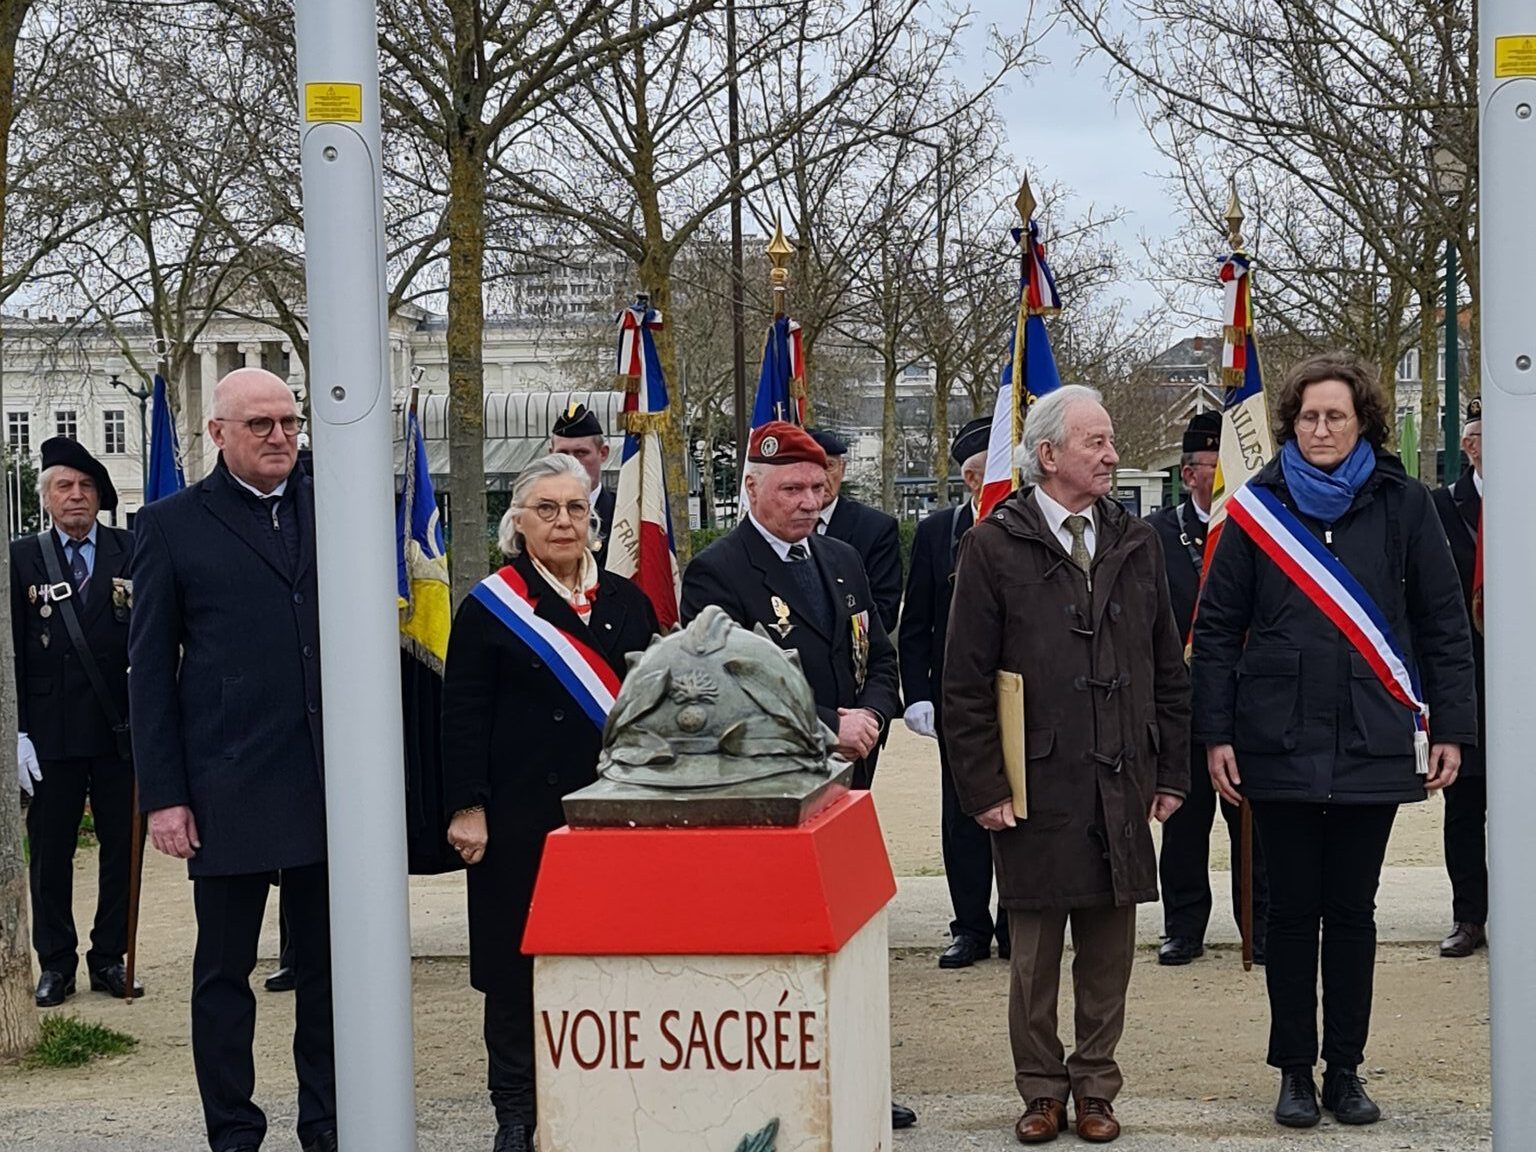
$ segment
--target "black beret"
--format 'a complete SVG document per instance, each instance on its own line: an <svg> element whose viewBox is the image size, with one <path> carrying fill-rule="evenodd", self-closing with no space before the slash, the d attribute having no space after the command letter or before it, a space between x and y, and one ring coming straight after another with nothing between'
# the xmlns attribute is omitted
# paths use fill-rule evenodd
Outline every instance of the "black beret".
<svg viewBox="0 0 1536 1152"><path fill-rule="evenodd" d="M806 432L823 450L828 457L839 457L847 454L848 444L843 438L832 432L817 428L807 428Z"/></svg>
<svg viewBox="0 0 1536 1152"><path fill-rule="evenodd" d="M1482 419L1482 406L1480 397L1473 397L1468 402L1466 408L1466 422L1479 421Z"/></svg>
<svg viewBox="0 0 1536 1152"><path fill-rule="evenodd" d="M604 435L603 429L595 413L579 402L573 402L553 424L552 435L567 438L580 438Z"/></svg>
<svg viewBox="0 0 1536 1152"><path fill-rule="evenodd" d="M991 416L982 416L971 420L962 427L952 442L950 456L956 464L962 465L974 455L987 450L990 438Z"/></svg>
<svg viewBox="0 0 1536 1152"><path fill-rule="evenodd" d="M1182 451L1186 453L1212 451L1218 451L1220 445L1222 418L1219 412L1209 411L1196 414L1190 421L1182 439Z"/></svg>
<svg viewBox="0 0 1536 1152"><path fill-rule="evenodd" d="M41 447L41 467L43 471L56 466L64 466L88 475L94 480L99 494L101 511L112 512L118 507L118 495L108 472L104 465L94 457L76 440L66 436L57 436L44 441Z"/></svg>

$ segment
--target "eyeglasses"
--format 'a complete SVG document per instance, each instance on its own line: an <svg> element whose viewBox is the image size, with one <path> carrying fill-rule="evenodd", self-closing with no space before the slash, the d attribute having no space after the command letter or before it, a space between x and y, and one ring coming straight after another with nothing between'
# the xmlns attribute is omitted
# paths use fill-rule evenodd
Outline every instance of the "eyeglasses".
<svg viewBox="0 0 1536 1152"><path fill-rule="evenodd" d="M524 506L524 510L531 511L541 520L546 523L555 523L563 510L574 524L588 521L590 514L590 502L585 500L571 500L563 503L552 501L541 501L532 505Z"/></svg>
<svg viewBox="0 0 1536 1152"><path fill-rule="evenodd" d="M1337 412L1329 412L1324 416L1316 412L1309 411L1300 414L1294 422L1297 429L1309 433L1315 433L1321 422L1331 434L1341 432L1357 417Z"/></svg>
<svg viewBox="0 0 1536 1152"><path fill-rule="evenodd" d="M275 427L280 427L285 437L295 438L304 425L303 419L295 414L275 419L271 417L258 417L245 420L238 420L223 418L216 418L217 422L241 424L245 427L257 438L264 439L270 436Z"/></svg>

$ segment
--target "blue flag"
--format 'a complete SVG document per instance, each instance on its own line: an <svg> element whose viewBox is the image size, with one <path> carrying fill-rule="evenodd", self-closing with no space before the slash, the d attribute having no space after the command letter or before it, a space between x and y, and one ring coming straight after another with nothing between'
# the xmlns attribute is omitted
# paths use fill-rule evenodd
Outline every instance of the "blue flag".
<svg viewBox="0 0 1536 1152"><path fill-rule="evenodd" d="M151 402L150 445L144 503L149 503L179 491L186 486L180 459L174 419L168 402L166 381L160 374L155 373Z"/></svg>
<svg viewBox="0 0 1536 1152"><path fill-rule="evenodd" d="M422 433L415 410L408 414L405 434L404 489L397 506L397 586L402 644L440 674L445 659L451 620L448 571L443 534Z"/></svg>

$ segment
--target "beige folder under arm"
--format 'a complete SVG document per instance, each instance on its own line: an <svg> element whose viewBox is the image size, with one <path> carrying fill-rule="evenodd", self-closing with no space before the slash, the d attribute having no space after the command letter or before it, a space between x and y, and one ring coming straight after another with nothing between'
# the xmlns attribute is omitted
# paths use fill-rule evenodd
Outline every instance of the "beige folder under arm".
<svg viewBox="0 0 1536 1152"><path fill-rule="evenodd" d="M1026 819L1028 814L1025 776L1026 753L1025 736L1025 713L1023 679L1019 673L999 670L996 674L996 691L999 732L1002 748L1005 774L1011 789L1014 814L1017 819Z"/></svg>

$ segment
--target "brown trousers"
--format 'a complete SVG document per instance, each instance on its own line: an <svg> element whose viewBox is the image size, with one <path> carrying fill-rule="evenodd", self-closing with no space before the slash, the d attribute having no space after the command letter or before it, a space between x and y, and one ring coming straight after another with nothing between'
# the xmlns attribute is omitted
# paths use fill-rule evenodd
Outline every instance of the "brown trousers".
<svg viewBox="0 0 1536 1152"><path fill-rule="evenodd" d="M1012 953L1010 979L1009 1026L1017 1089L1025 1103L1041 1098L1093 1097L1113 1101L1124 1082L1114 1055L1124 1027L1125 1006L1135 949L1136 907L1008 911ZM1067 1057L1058 1033L1058 1002L1065 931L1070 918L1074 951L1072 971L1075 1006L1075 1051Z"/></svg>

